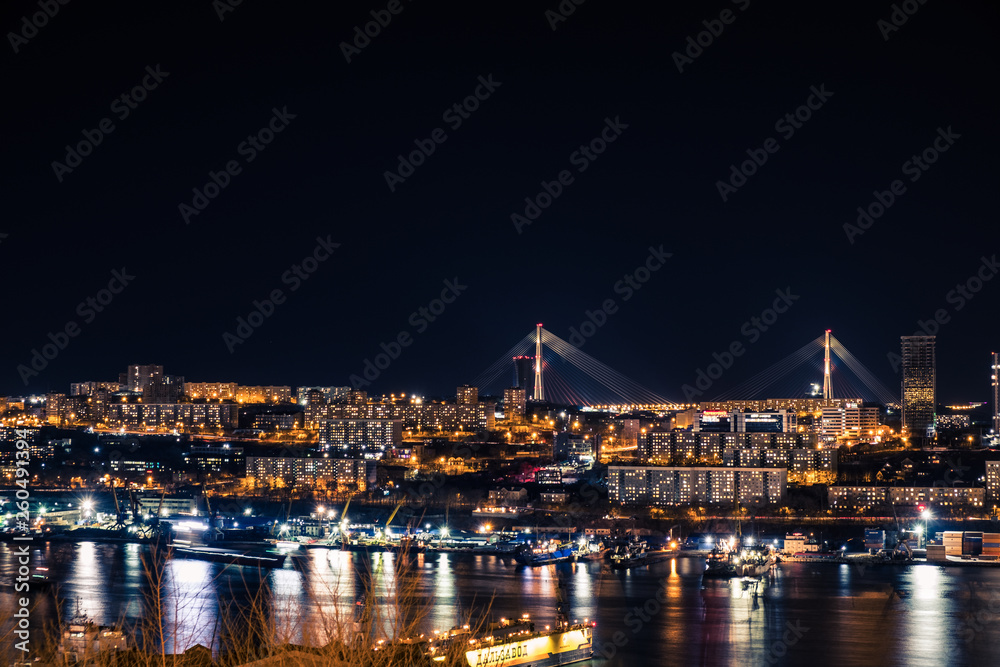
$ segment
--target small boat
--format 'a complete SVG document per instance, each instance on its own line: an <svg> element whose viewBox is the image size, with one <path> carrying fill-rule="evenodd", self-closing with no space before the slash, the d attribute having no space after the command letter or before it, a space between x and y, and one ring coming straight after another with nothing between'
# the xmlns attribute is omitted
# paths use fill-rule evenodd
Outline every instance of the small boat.
<svg viewBox="0 0 1000 667"><path fill-rule="evenodd" d="M960 556L956 555L946 555L946 562L960 564L972 564L983 565L1000 566L1000 561L994 556L978 556L964 555Z"/></svg>
<svg viewBox="0 0 1000 667"><path fill-rule="evenodd" d="M52 584L49 574L48 568L44 567L37 567L31 575L30 584L32 588L42 589L47 588Z"/></svg>
<svg viewBox="0 0 1000 667"><path fill-rule="evenodd" d="M174 547L173 552L174 557L194 559L218 562L234 565L257 567L278 568L282 567L288 553L271 551L253 552L242 552L210 547Z"/></svg>

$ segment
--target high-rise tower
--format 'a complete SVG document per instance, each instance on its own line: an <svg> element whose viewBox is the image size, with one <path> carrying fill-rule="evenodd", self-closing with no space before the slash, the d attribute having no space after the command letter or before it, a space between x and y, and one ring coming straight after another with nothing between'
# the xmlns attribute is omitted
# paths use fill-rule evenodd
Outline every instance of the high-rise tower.
<svg viewBox="0 0 1000 667"><path fill-rule="evenodd" d="M827 329L825 333L825 354L823 395L824 401L828 401L832 398L831 375L830 340L831 334L831 330Z"/></svg>
<svg viewBox="0 0 1000 667"><path fill-rule="evenodd" d="M537 401L544 401L544 393L542 377L542 323L536 324L536 344L535 367L535 378L533 399Z"/></svg>
<svg viewBox="0 0 1000 667"><path fill-rule="evenodd" d="M1000 354L992 352L991 376L993 399L993 430L994 434L1000 436Z"/></svg>
<svg viewBox="0 0 1000 667"><path fill-rule="evenodd" d="M902 336L902 428L905 435L920 439L933 436L935 431L936 385L935 336Z"/></svg>

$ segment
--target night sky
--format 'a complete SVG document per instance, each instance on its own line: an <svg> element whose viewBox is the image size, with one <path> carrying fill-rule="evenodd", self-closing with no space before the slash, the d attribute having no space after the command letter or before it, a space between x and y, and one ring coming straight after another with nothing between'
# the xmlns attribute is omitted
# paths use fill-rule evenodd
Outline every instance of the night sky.
<svg viewBox="0 0 1000 667"><path fill-rule="evenodd" d="M4 7L4 214L0 231L0 271L5 287L0 395L68 390L70 381L115 379L128 363L157 363L190 381L235 381L243 384L342 385L402 332L413 340L366 390L446 394L477 376L539 322L564 339L608 298L617 309L583 346L584 351L663 395L682 400L681 387L737 340L747 349L704 395L707 400L787 356L828 328L891 389L900 382L886 356L939 310L938 383L940 401L987 400L1000 279L983 282L969 300L957 292L997 252L996 5L982 2L903 2L914 13L893 27L891 3L768 3L751 0L627 5L590 0L557 21L558 2L462 4L387 2L308 4L246 0L237 6L206 0L188 3L67 2L37 31L22 20L40 11L37 2L13 0ZM17 368L71 322L79 333L25 385ZM276 289L284 302L241 344L222 338ZM754 343L741 329L786 289L799 298ZM530 224L514 225L516 215L565 170L568 185ZM671 255L628 300L616 283L646 263L651 247ZM898 179L901 193L867 229L844 230ZM134 278L99 312L77 308L123 270ZM232 162L236 175L195 216L195 194ZM464 288L434 321L423 324L418 311L440 296L448 280ZM754 155L768 159L723 199L718 183ZM417 145L435 147L404 181L386 177ZM305 281L289 273L319 246L339 244ZM360 49L354 29L374 20L371 11L390 21ZM935 145L948 147L924 170L906 161ZM84 130L101 142L77 162L66 150L84 140ZM615 139L591 159L576 152L602 134ZM279 128L259 150L246 141L270 123ZM466 119L448 109L478 92ZM811 101L805 122L778 122ZM120 99L145 80L133 109Z"/></svg>

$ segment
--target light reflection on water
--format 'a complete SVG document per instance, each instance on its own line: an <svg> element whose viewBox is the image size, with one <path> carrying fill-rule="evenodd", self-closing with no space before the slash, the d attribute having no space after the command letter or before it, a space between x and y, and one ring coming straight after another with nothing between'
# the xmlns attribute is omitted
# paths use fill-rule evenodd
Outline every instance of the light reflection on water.
<svg viewBox="0 0 1000 667"><path fill-rule="evenodd" d="M861 665L897 663L917 665L992 663L1000 638L1000 569L947 568L931 566L863 568L817 564L783 564L758 588L758 599L738 581L702 580L703 561L682 557L635 570L615 573L598 561L531 568L516 565L512 560L483 555L427 554L401 557L395 554L364 554L315 549L288 558L283 569L262 571L188 559L163 560L162 604L168 650L180 650L197 643L217 646L226 615L245 614L257 598L281 638L291 642L326 643L337 627L352 629L371 590L382 627L416 622L421 632L464 624L472 610L490 608L494 619L528 614L540 625L552 624L560 572L573 619L597 619L595 648L612 660L593 660L597 665L666 664L688 665L763 664ZM144 564L150 562L149 549L135 545L82 543L33 545L33 565L47 564L58 587L59 610L52 597L37 593L33 624L72 615L78 598L82 609L97 623L136 625L155 602ZM18 567L13 545L0 545L0 576L11 582ZM405 620L394 618L398 596L408 601L413 614ZM0 608L14 609L13 590L0 588Z"/></svg>

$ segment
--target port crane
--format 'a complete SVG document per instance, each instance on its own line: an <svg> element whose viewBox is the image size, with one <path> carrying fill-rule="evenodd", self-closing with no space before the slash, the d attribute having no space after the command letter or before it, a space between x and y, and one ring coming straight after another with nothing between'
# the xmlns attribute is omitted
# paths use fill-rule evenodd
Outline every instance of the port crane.
<svg viewBox="0 0 1000 667"><path fill-rule="evenodd" d="M113 479L111 479L111 489L115 505L116 517L115 523L113 528L116 530L120 530L126 528L124 512L118 501L117 493L115 483Z"/></svg>

